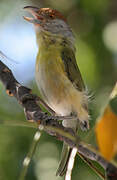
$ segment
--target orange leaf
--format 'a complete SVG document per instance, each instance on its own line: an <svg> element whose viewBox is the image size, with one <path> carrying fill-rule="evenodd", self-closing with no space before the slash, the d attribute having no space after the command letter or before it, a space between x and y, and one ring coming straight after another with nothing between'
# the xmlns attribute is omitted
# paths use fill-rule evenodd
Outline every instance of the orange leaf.
<svg viewBox="0 0 117 180"><path fill-rule="evenodd" d="M108 105L105 110L103 115L97 123L96 126L96 134L97 140L101 154L103 155L105 159L110 160L112 159L115 154L116 152L117 154L117 115L113 113L109 105Z"/></svg>

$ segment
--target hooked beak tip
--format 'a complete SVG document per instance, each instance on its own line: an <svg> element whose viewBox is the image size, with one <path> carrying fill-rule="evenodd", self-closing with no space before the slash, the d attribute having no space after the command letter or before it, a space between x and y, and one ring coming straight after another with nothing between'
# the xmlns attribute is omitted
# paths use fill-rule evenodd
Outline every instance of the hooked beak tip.
<svg viewBox="0 0 117 180"><path fill-rule="evenodd" d="M23 9L30 12L35 12L35 13L39 11L39 8L31 6L25 6Z"/></svg>
<svg viewBox="0 0 117 180"><path fill-rule="evenodd" d="M23 18L27 21L31 23L38 24L40 24L42 19L44 18L40 15L39 14L39 8L31 6L25 6L24 9L25 10L29 12L33 17L31 17L23 16Z"/></svg>

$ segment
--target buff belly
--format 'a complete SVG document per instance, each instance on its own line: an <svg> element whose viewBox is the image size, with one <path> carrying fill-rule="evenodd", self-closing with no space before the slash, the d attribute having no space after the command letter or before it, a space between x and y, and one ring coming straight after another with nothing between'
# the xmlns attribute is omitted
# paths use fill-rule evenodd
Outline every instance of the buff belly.
<svg viewBox="0 0 117 180"><path fill-rule="evenodd" d="M54 71L54 69L50 69L52 70L48 72L45 67L37 69L39 70L36 73L36 79L38 86L40 92L44 100L56 113L56 114L61 115L63 116L68 115L72 112L72 106L69 102L68 104L69 91L68 89L69 85L69 82L68 84L67 80L64 75L62 75L59 73Z"/></svg>

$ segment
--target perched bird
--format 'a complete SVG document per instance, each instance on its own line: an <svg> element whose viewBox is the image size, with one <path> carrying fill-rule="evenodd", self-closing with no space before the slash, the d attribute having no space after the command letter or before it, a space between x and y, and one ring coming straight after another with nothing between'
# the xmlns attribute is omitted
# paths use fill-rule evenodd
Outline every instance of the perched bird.
<svg viewBox="0 0 117 180"><path fill-rule="evenodd" d="M39 90L44 100L51 109L53 109L57 115L66 116L70 115L74 115L78 117L71 120L63 120L62 123L64 127L70 127L76 132L78 128L78 123L83 131L89 129L89 125L88 118L89 120L88 109L88 98L82 78L78 67L76 62L75 53L75 47L74 43L75 39L73 34L66 20L62 14L56 10L49 8L40 8L29 6L23 8L31 13L33 17L28 17L24 16L24 19L34 24L35 29L36 33L36 38L39 49L36 61L36 68L35 72L36 80ZM56 175L63 175L66 171L68 162L72 149L70 148L64 143L63 148L62 154L62 158Z"/></svg>

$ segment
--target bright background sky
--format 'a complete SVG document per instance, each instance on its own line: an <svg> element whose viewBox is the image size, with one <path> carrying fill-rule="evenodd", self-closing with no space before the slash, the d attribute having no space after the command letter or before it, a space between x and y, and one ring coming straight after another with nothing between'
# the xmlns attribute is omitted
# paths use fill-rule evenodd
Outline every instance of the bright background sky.
<svg viewBox="0 0 117 180"><path fill-rule="evenodd" d="M37 51L37 47L36 42L34 29L33 25L27 22L23 19L23 15L26 15L26 13L23 9L23 8L25 5L22 0L22 4L19 6L19 2L17 0L17 5L15 4L13 5L12 10L13 11L10 11L9 15L2 19L0 23L0 50L7 56L11 59L12 59L18 62L19 63L15 63L11 61L5 61L7 60L2 58L3 62L7 64L10 67L18 81L25 84L25 83L34 78L35 62ZM6 10L7 11L8 6L5 6L3 12L4 15ZM2 5L4 6L4 0ZM16 7L20 7L20 9Z"/></svg>

